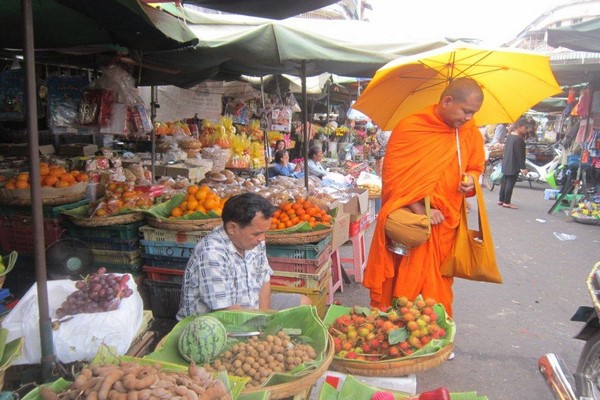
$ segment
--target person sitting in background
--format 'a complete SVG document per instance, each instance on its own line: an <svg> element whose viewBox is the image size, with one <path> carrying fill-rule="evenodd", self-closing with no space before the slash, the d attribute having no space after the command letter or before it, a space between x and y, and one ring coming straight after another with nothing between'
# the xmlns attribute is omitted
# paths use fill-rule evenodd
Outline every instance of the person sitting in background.
<svg viewBox="0 0 600 400"><path fill-rule="evenodd" d="M505 141L508 131L507 124L498 124L495 129L495 131L492 140L491 139L491 144L503 144Z"/></svg>
<svg viewBox="0 0 600 400"><path fill-rule="evenodd" d="M301 164L299 163L294 166L289 161L290 158L288 150L279 150L275 152L274 158L274 162L269 169L269 176L273 177L278 176L285 176L297 178L302 178L304 175L301 169Z"/></svg>
<svg viewBox="0 0 600 400"><path fill-rule="evenodd" d="M328 173L321 164L321 160L323 159L323 150L319 147L310 147L308 154L308 163L307 161L308 169L308 174L311 176L315 176L321 179Z"/></svg>
<svg viewBox="0 0 600 400"><path fill-rule="evenodd" d="M284 140L277 140L273 148L268 147L269 158L272 160L274 156L275 153L280 150L286 150L286 144Z"/></svg>

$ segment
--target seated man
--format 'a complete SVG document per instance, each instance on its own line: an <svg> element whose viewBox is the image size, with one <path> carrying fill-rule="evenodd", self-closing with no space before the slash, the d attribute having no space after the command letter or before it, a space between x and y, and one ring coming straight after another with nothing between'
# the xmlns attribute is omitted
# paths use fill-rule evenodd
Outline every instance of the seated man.
<svg viewBox="0 0 600 400"><path fill-rule="evenodd" d="M304 295L289 293L270 293L270 276L273 272L267 260L265 242L265 233L270 228L272 215L275 209L266 199L256 193L245 193L231 197L225 204L222 213L223 225L216 228L196 245L185 271L179 310L177 316L178 321L190 315L199 315L217 310L244 309L278 310L311 303L310 299Z"/></svg>
<svg viewBox="0 0 600 400"><path fill-rule="evenodd" d="M315 176L321 179L327 174L327 170L322 166L321 161L323 158L323 152L321 148L317 147L310 147L308 154L308 162L307 164L309 176Z"/></svg>

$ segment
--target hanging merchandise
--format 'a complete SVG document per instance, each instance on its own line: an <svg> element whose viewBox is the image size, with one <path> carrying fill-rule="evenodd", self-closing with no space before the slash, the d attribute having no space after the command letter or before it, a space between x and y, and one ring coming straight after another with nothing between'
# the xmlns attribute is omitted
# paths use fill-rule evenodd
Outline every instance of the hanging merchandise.
<svg viewBox="0 0 600 400"><path fill-rule="evenodd" d="M52 130L77 126L77 118L79 114L79 107L82 100L83 93L89 84L87 80L77 75L72 77L50 77L48 80L48 93L49 125Z"/></svg>
<svg viewBox="0 0 600 400"><path fill-rule="evenodd" d="M239 100L229 100L226 105L224 114L232 116L233 123L237 124L241 124L245 125L248 124L251 116L251 109L247 106L245 102Z"/></svg>
<svg viewBox="0 0 600 400"><path fill-rule="evenodd" d="M0 120L23 120L25 115L24 92L24 69L19 69L17 70L8 70L0 72Z"/></svg>
<svg viewBox="0 0 600 400"><path fill-rule="evenodd" d="M589 89L585 89L582 93L581 97L578 104L577 105L577 115L583 118L583 117L587 117L589 113L591 101L590 91Z"/></svg>
<svg viewBox="0 0 600 400"><path fill-rule="evenodd" d="M292 110L290 107L283 106L273 107L271 114L271 129L291 133Z"/></svg>
<svg viewBox="0 0 600 400"><path fill-rule="evenodd" d="M139 94L132 76L119 66L111 65L101 69L101 76L95 84L95 88L104 89L106 94L102 100L101 105L105 108L100 110L100 122L103 133L112 133L139 136L147 134L152 131L152 125L149 114L145 107L143 100ZM125 105L126 109L118 105ZM113 119L119 123L115 125ZM123 125L119 122L123 119Z"/></svg>

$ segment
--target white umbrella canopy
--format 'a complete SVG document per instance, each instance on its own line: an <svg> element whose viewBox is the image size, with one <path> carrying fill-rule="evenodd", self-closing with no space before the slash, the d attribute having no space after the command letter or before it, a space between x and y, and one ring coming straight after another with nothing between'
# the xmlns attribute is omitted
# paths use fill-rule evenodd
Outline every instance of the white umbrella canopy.
<svg viewBox="0 0 600 400"><path fill-rule="evenodd" d="M479 83L484 93L484 101L482 107L475 115L475 121L479 126L494 123L513 122L534 105L544 99L562 91L553 74L548 57L540 54L510 49L489 49L465 43L457 42L444 47L412 56L398 58L379 69L353 107L369 116L384 130L392 130L402 118L420 110L428 105L437 103L443 91L454 78L467 77L474 79Z"/></svg>

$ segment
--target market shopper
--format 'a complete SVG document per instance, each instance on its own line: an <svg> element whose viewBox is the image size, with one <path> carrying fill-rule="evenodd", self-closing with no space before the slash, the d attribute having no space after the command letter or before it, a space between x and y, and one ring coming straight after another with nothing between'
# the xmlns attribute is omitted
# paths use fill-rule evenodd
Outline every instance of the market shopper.
<svg viewBox="0 0 600 400"><path fill-rule="evenodd" d="M302 165L298 162L295 166L289 162L290 157L288 150L279 150L275 152L274 158L274 162L269 169L269 176L273 177L278 176L285 176L297 178L301 178L305 176L302 171Z"/></svg>
<svg viewBox="0 0 600 400"><path fill-rule="evenodd" d="M451 317L453 296L452 288L453 278L441 276L440 266L452 248L465 194L473 192L474 182L484 170L484 149L482 135L472 119L483 103L483 91L473 79L461 78L452 81L441 95L439 102L401 120L394 129L387 145L383 168L382 207L378 216L367 263L363 285L370 290L371 305L381 308L388 308L392 303L393 298L404 296L413 299L420 294L427 298L433 298L444 306ZM385 223L389 213L401 207L407 206L415 213L425 214L424 200L425 196L430 196L431 210L430 214L431 234L427 242L420 246L410 249L408 255L401 257L386 248ZM455 129L459 134L462 171L458 162Z"/></svg>
<svg viewBox="0 0 600 400"><path fill-rule="evenodd" d="M307 164L308 172L310 176L315 176L321 179L327 174L326 169L322 166L321 161L323 158L323 150L319 147L310 147L308 154L308 160Z"/></svg>
<svg viewBox="0 0 600 400"><path fill-rule="evenodd" d="M497 204L506 208L513 209L519 209L516 205L512 204L512 198L513 190L518 178L519 173L527 174L526 163L526 145L524 140L531 128L531 123L524 118L520 118L514 125L510 133L507 137L504 149L502 164L502 170L503 176L500 183L499 199Z"/></svg>
<svg viewBox="0 0 600 400"><path fill-rule="evenodd" d="M264 197L254 193L245 193L231 197L225 204L222 213L223 225L216 228L196 245L186 267L182 288L179 310L176 317L180 320L191 315L198 315L225 309L246 309L277 310L311 303L310 299L304 295L289 293L270 293L270 277L272 273L266 254L265 235L271 224L271 216L275 209Z"/></svg>

